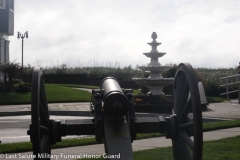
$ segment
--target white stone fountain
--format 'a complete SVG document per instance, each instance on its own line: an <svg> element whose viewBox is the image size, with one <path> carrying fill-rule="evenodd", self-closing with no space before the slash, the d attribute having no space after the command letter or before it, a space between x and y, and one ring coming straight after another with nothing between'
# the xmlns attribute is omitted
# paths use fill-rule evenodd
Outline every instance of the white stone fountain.
<svg viewBox="0 0 240 160"><path fill-rule="evenodd" d="M144 71L144 72L149 71L151 72L149 77L147 78L133 78L134 81L140 85L143 86L147 87L150 91L148 94L157 95L165 95L165 94L162 90L164 86L167 86L173 83L174 82L174 78L163 78L161 75L161 73L166 71L170 69L172 67L168 66L163 66L158 62L158 58L163 56L167 53L158 52L157 50L157 46L161 44L156 41L157 37L157 36L156 32L153 32L151 36L151 38L154 40L150 43L148 43L151 47L152 45L152 50L148 53L143 53L146 57L151 58L151 62L146 66L141 66L137 67L139 68Z"/></svg>

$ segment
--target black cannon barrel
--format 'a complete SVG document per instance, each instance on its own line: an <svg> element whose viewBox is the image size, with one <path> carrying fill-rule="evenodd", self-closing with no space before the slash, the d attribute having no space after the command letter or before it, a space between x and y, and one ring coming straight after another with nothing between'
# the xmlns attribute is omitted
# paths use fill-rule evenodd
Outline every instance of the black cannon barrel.
<svg viewBox="0 0 240 160"><path fill-rule="evenodd" d="M119 118L126 114L129 108L129 103L127 98L124 94L118 82L118 80L113 77L107 77L103 79L101 83L100 88L102 91L103 100L104 104L104 112L111 116L113 118Z"/></svg>

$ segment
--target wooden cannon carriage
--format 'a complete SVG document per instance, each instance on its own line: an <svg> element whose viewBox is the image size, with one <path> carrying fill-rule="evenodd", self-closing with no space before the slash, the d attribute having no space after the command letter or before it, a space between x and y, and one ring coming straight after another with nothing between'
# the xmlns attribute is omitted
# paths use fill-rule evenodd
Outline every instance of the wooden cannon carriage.
<svg viewBox="0 0 240 160"><path fill-rule="evenodd" d="M173 87L172 115L168 117L161 116L151 117L137 117L135 113L132 91L131 89L121 89L117 80L112 77L108 77L102 80L100 88L92 91L92 106L93 120L87 120L80 124L61 124L61 122L49 119L49 114L45 91L44 80L43 74L39 68L34 68L32 82L32 107L31 122L28 133L30 136L33 148L33 154L36 155L36 159L42 159L37 156L39 154L51 154L51 145L61 141L61 138L67 135L95 135L95 139L99 142L104 141L105 151L107 155L120 155L120 157L110 158L108 159L115 159L130 160L134 159L132 148L132 144L136 138L137 133L164 133L166 138L170 139L172 142L174 160L202 160L202 154L203 137L202 130L202 116L199 92L195 75L193 69L189 63L182 64L179 65L175 75L175 81Z"/></svg>

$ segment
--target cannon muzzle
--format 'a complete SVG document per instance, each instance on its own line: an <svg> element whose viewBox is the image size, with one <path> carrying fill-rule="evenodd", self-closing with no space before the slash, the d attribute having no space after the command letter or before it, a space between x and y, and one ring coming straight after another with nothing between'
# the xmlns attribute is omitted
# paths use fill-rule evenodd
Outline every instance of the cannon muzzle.
<svg viewBox="0 0 240 160"><path fill-rule="evenodd" d="M112 77L107 77L101 81L100 89L102 90L102 96L104 104L103 109L104 107L104 113L108 114L110 117L115 118L119 118L125 115L129 109L129 103L127 98L123 92L118 82L118 80Z"/></svg>

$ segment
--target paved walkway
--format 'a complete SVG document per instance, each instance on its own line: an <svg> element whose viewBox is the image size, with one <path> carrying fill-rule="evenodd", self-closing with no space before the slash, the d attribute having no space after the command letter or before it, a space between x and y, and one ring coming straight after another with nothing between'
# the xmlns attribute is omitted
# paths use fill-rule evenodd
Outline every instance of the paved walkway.
<svg viewBox="0 0 240 160"><path fill-rule="evenodd" d="M48 104L49 110L51 113L49 114L57 115L61 113L63 115L74 115L74 111L76 114L76 111L85 111L89 112L89 115L93 115L91 114L90 113L90 102L82 102L78 103L50 103ZM25 104L23 105L0 105L0 116L6 116L23 115L30 115L31 113L31 105L29 104Z"/></svg>
<svg viewBox="0 0 240 160"><path fill-rule="evenodd" d="M202 113L203 117L217 118L224 119L240 119L240 104L238 104L238 100L233 100L230 102L226 101L221 103L212 103L208 105L208 111L205 111Z"/></svg>
<svg viewBox="0 0 240 160"><path fill-rule="evenodd" d="M203 111L202 116L205 118L229 119L240 119L240 105L237 100L232 100L232 102L212 103L208 105L208 109L207 111ZM91 116L93 115L89 112L90 110L90 103L88 102L82 102L78 103L52 103L48 104L49 108L50 114L55 115L66 115L85 116ZM0 116L25 115L30 115L31 111L31 107L30 103L25 105L0 105ZM86 111L82 113L80 113L75 111Z"/></svg>

